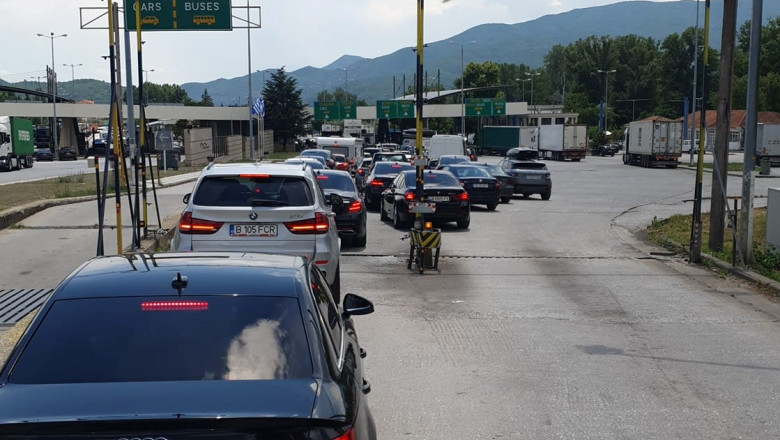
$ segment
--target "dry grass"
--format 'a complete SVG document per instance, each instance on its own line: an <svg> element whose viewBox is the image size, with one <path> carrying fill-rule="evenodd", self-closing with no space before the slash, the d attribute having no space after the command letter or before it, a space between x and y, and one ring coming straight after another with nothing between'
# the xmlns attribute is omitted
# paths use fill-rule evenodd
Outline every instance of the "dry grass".
<svg viewBox="0 0 780 440"><path fill-rule="evenodd" d="M94 173L67 176L37 181L11 184L3 186L0 192L0 212L36 201L94 195L97 193ZM164 172L164 176L170 176L199 171L203 167L188 167L180 166L178 170L168 170ZM113 172L108 177L108 192L114 192L113 177ZM122 191L126 193L126 186L121 184ZM159 177L155 168L154 173L155 180ZM102 186L103 176L101 172L100 181ZM151 177L147 168L147 178Z"/></svg>
<svg viewBox="0 0 780 440"><path fill-rule="evenodd" d="M647 237L652 242L674 250L687 249L690 243L691 225L692 215L678 215L662 220L654 219L652 223L647 230ZM770 252L765 249L766 225L766 208L756 208L754 212L753 229L753 254L756 261L750 265L751 270L780 282L780 254ZM707 254L727 262L732 262L733 237L732 228L727 228L724 238L723 250L719 251L711 250L708 245L708 239L710 231L710 225L709 216L705 214L702 219L702 253Z"/></svg>

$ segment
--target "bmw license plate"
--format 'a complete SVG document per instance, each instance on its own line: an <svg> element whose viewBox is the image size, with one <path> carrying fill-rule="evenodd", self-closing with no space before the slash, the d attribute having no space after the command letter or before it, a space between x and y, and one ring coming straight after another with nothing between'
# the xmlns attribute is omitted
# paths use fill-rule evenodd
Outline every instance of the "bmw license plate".
<svg viewBox="0 0 780 440"><path fill-rule="evenodd" d="M525 177L527 178L525 179L530 180L541 180L542 176L543 175L529 175Z"/></svg>
<svg viewBox="0 0 780 440"><path fill-rule="evenodd" d="M426 198L426 201L435 202L445 202L450 201L450 197L448 196L430 196Z"/></svg>
<svg viewBox="0 0 780 440"><path fill-rule="evenodd" d="M278 233L278 224L230 224L230 237L276 237Z"/></svg>
<svg viewBox="0 0 780 440"><path fill-rule="evenodd" d="M473 185L474 188L488 188L489 186L489 184L482 183L478 183Z"/></svg>

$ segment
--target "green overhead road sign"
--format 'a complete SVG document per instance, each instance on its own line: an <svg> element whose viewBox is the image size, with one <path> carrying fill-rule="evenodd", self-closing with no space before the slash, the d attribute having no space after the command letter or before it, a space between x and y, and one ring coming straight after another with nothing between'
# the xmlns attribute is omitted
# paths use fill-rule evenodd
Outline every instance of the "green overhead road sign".
<svg viewBox="0 0 780 440"><path fill-rule="evenodd" d="M140 0L141 15L141 27L143 31L197 30L232 30L231 0ZM125 20L125 25L128 30L136 30L135 0L124 0Z"/></svg>
<svg viewBox="0 0 780 440"><path fill-rule="evenodd" d="M353 102L314 102L314 120L332 120L355 119L357 115L357 104Z"/></svg>
<svg viewBox="0 0 780 440"><path fill-rule="evenodd" d="M473 98L469 99L466 99L465 106L465 116L477 117L480 116L498 116L506 114L506 101L502 98L498 99L488 98Z"/></svg>
<svg viewBox="0 0 780 440"><path fill-rule="evenodd" d="M415 116L414 101L410 100L379 100L376 105L377 112L376 114L378 119L405 118L414 118Z"/></svg>

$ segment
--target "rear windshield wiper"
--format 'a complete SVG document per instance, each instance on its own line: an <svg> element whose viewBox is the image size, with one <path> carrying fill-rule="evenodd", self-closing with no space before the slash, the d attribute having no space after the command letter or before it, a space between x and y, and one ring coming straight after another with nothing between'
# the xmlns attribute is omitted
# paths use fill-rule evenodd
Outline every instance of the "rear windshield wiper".
<svg viewBox="0 0 780 440"><path fill-rule="evenodd" d="M250 199L251 206L255 207L260 206L289 206L289 203L284 201L278 200L266 199L254 198Z"/></svg>

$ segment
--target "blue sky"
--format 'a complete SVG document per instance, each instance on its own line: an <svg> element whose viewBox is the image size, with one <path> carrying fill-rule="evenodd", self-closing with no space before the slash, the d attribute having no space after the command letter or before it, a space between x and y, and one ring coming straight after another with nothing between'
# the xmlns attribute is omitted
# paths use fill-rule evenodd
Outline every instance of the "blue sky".
<svg viewBox="0 0 780 440"><path fill-rule="evenodd" d="M251 31L252 71L285 67L289 71L309 65L317 67L325 66L345 54L374 58L416 44L416 0L249 0L250 6L261 6L262 27ZM0 59L0 78L10 82L33 80L45 75L46 65L51 65L51 40L35 34L69 34L55 40L55 66L60 81L82 78L108 79L108 62L101 57L109 54L108 31L96 29L82 29L80 25L107 9L106 1L90 0L44 0L31 7L29 3L16 0L0 0L0 15L3 19L3 55ZM238 29L228 32L144 32L144 65L149 81L159 83L203 82L246 75L249 69L247 61L247 30ZM529 21L544 15L560 13L579 8L619 3L613 0L468 0L427 0L425 4L425 42L444 40L477 25L487 23L515 23ZM136 54L135 34L131 33L131 54ZM233 0L233 6L246 6L248 0ZM92 26L105 25L106 20L96 20Z"/></svg>

